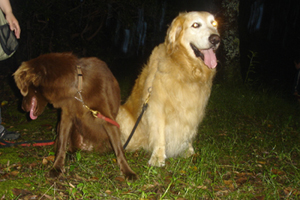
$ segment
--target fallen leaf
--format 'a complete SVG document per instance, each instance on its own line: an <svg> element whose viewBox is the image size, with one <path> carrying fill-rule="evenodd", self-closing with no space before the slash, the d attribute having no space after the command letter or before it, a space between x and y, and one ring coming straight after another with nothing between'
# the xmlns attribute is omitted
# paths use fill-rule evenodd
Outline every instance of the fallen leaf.
<svg viewBox="0 0 300 200"><path fill-rule="evenodd" d="M106 190L105 193L109 195L113 193L109 190Z"/></svg>
<svg viewBox="0 0 300 200"><path fill-rule="evenodd" d="M116 177L115 180L120 182L124 182L126 180L122 177Z"/></svg>
<svg viewBox="0 0 300 200"><path fill-rule="evenodd" d="M288 187L283 190L286 195L288 195L292 194L297 196L300 195L300 191L297 190L293 188L289 187Z"/></svg>
<svg viewBox="0 0 300 200"><path fill-rule="evenodd" d="M75 178L78 180L87 181L87 179L78 175L79 174L75 174Z"/></svg>
<svg viewBox="0 0 300 200"><path fill-rule="evenodd" d="M283 175L286 173L277 169L273 169L270 171L274 174L279 175Z"/></svg>
<svg viewBox="0 0 300 200"><path fill-rule="evenodd" d="M230 189L234 190L233 189L235 188L232 180L223 180L225 185Z"/></svg>
<svg viewBox="0 0 300 200"><path fill-rule="evenodd" d="M264 161L257 161L257 163L264 165L267 163Z"/></svg>
<svg viewBox="0 0 300 200"><path fill-rule="evenodd" d="M27 190L14 188L15 189L12 189L13 194L16 196L26 195L31 194L31 192Z"/></svg>
<svg viewBox="0 0 300 200"><path fill-rule="evenodd" d="M69 183L69 185L70 187L75 188L75 186L71 183Z"/></svg>
<svg viewBox="0 0 300 200"><path fill-rule="evenodd" d="M90 180L93 181L98 181L100 179L97 177L91 177Z"/></svg>
<svg viewBox="0 0 300 200"><path fill-rule="evenodd" d="M22 168L22 165L19 165L15 168L19 170Z"/></svg>
<svg viewBox="0 0 300 200"><path fill-rule="evenodd" d="M37 163L33 163L29 164L29 169L32 169L37 166Z"/></svg>
<svg viewBox="0 0 300 200"><path fill-rule="evenodd" d="M235 173L238 177L249 176L253 176L253 173L244 172L238 173L240 172L235 172Z"/></svg>
<svg viewBox="0 0 300 200"><path fill-rule="evenodd" d="M217 197L225 195L229 193L229 191L227 190L220 190L219 192L218 190L215 194Z"/></svg>
<svg viewBox="0 0 300 200"><path fill-rule="evenodd" d="M43 165L47 165L48 164L48 160L45 158L43 158L42 163Z"/></svg>
<svg viewBox="0 0 300 200"><path fill-rule="evenodd" d="M263 196L256 196L255 199L258 200L264 200L266 198Z"/></svg>
<svg viewBox="0 0 300 200"><path fill-rule="evenodd" d="M19 171L15 171L17 170L10 172L11 175L16 176L19 174Z"/></svg>
<svg viewBox="0 0 300 200"><path fill-rule="evenodd" d="M144 191L145 190L150 189L155 187L155 185L151 184L147 184L142 187Z"/></svg>
<svg viewBox="0 0 300 200"><path fill-rule="evenodd" d="M52 125L48 124L44 124L40 126L47 128L45 129L50 130L52 129Z"/></svg>
<svg viewBox="0 0 300 200"><path fill-rule="evenodd" d="M53 162L54 162L55 158L55 156L53 155L49 155L51 156L46 157L47 160Z"/></svg>
<svg viewBox="0 0 300 200"><path fill-rule="evenodd" d="M127 194L131 192L131 190L126 191L122 192L122 194Z"/></svg>
<svg viewBox="0 0 300 200"><path fill-rule="evenodd" d="M38 199L38 196L36 195L31 195L27 196L23 199L28 199L33 200Z"/></svg>
<svg viewBox="0 0 300 200"><path fill-rule="evenodd" d="M262 168L262 165L261 164L257 164L256 166Z"/></svg>
<svg viewBox="0 0 300 200"><path fill-rule="evenodd" d="M197 186L198 189L201 189L206 190L207 188L207 186Z"/></svg>
<svg viewBox="0 0 300 200"><path fill-rule="evenodd" d="M54 199L54 198L46 194L45 194L42 196L46 197L46 198L51 200Z"/></svg>
<svg viewBox="0 0 300 200"><path fill-rule="evenodd" d="M198 168L195 166L191 167L191 166L188 167L194 171L198 171Z"/></svg>
<svg viewBox="0 0 300 200"><path fill-rule="evenodd" d="M236 181L237 184L240 185L245 183L246 181L247 183L248 177L240 177L242 178L238 178Z"/></svg>

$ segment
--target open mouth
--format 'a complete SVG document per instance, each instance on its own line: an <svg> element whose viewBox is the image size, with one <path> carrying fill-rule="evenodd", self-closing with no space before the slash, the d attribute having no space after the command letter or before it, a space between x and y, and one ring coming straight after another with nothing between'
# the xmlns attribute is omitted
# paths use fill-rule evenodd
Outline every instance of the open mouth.
<svg viewBox="0 0 300 200"><path fill-rule="evenodd" d="M216 67L217 65L217 61L216 56L214 50L214 48L204 49L199 49L192 43L190 43L190 45L194 52L196 57L197 57L201 58L204 63L210 68L212 69Z"/></svg>

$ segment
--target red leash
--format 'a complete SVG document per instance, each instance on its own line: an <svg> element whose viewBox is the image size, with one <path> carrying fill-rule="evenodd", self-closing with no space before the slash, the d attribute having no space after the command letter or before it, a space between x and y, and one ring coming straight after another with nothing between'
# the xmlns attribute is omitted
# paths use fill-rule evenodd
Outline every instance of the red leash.
<svg viewBox="0 0 300 200"><path fill-rule="evenodd" d="M105 121L110 123L118 127L119 129L120 127L120 125L115 121L111 119L106 117L103 115L98 111L90 109L87 105L82 105L89 110L95 118L99 118L105 120Z"/></svg>
<svg viewBox="0 0 300 200"><path fill-rule="evenodd" d="M120 127L120 125L115 121L102 115L98 112L97 116L96 114L97 117L106 121L118 127L119 129Z"/></svg>
<svg viewBox="0 0 300 200"><path fill-rule="evenodd" d="M0 139L0 148L8 147L19 146L29 147L30 146L44 146L53 145L54 143L54 141L52 140L46 140L32 141L16 142L11 142Z"/></svg>

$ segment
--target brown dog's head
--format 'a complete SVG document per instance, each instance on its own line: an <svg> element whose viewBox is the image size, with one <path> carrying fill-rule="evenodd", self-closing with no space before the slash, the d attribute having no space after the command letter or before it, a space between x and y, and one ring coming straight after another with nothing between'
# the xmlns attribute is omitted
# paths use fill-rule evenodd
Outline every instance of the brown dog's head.
<svg viewBox="0 0 300 200"><path fill-rule="evenodd" d="M25 111L30 113L30 118L33 120L37 118L44 110L44 109L48 102L41 92L40 86L41 78L43 78L39 75L41 74L35 73L34 68L30 67L25 61L20 67L14 74L14 78L17 86L20 90L21 94L23 95L22 108Z"/></svg>
<svg viewBox="0 0 300 200"><path fill-rule="evenodd" d="M66 96L71 89L74 84L75 76L75 70L77 59L76 57L69 53L52 53L48 54L42 55L36 58L26 62L23 62L16 72L14 73L14 77L16 84L24 98L22 102L22 109L25 111L30 113L30 119L36 119L44 110L45 106L49 103L55 104L58 99L65 98L61 96ZM59 90L54 90L54 88L59 88ZM54 91L60 91L58 93Z"/></svg>
<svg viewBox="0 0 300 200"><path fill-rule="evenodd" d="M215 55L215 51L218 47L220 43L220 37L217 28L217 23L214 18L214 16L207 12L189 12L187 13L182 13L173 20L167 32L167 35L165 40L165 44L167 48L167 53L172 54L177 48L181 47L185 48L187 52L190 57L196 57L200 59L204 62L207 67L211 68L215 68L217 64L217 60Z"/></svg>

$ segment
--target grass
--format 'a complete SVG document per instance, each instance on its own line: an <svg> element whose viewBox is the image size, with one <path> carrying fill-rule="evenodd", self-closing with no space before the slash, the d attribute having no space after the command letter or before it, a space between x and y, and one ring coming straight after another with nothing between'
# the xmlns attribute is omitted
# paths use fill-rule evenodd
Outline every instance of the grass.
<svg viewBox="0 0 300 200"><path fill-rule="evenodd" d="M199 134L194 144L196 154L189 158L168 158L164 168L151 167L146 164L151 155L144 151L126 152L126 156L130 165L139 176L139 180L132 182L128 182L121 176L113 153L102 155L95 153L78 152L73 159L66 161L66 175L60 180L49 179L44 176L50 169L53 161L53 146L0 148L0 199L7 199L167 199L300 199L300 136L299 115L300 107L297 103L265 90L255 91L244 88L242 86L230 87L219 84L214 84L205 119L199 128ZM53 139L55 135L55 128L57 121L57 111L49 106L37 121L26 121L26 114L18 111L18 101L4 80L1 84L4 94L3 99L9 103L1 108L5 127L21 132L23 140ZM121 84L124 92L124 88L129 84Z"/></svg>

